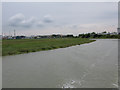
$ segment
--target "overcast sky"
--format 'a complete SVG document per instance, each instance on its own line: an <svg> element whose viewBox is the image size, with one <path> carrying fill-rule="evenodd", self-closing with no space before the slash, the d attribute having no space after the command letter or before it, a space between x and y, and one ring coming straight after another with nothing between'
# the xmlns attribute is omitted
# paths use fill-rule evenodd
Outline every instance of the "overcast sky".
<svg viewBox="0 0 120 90"><path fill-rule="evenodd" d="M49 2L44 3L40 2L35 3L31 2L32 3L26 2L20 3L10 2L12 3L7 2L5 3L4 1L2 8L3 14L2 12L3 18L3 33L6 35L13 34L13 31L15 28L17 35L37 35L60 34L71 34L78 35L79 33L98 32L106 31L111 32L115 32L117 31L118 7L118 3L116 2L96 2L98 3L90 2L91 3L85 2L86 3L80 2L72 3L68 2L60 2L56 3L52 2L49 3Z"/></svg>

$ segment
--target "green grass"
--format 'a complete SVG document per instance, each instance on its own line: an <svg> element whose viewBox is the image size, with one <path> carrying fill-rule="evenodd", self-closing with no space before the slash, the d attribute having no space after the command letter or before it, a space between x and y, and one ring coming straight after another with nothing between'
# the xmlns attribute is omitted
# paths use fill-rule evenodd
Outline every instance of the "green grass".
<svg viewBox="0 0 120 90"><path fill-rule="evenodd" d="M51 39L27 39L11 40L3 40L2 43L2 56L10 55L19 54L32 52L41 51L55 49L59 48L63 48L75 45L81 45L79 44L89 43L93 41L94 41L96 40L91 40L83 38L55 38L57 39L53 38L49 38Z"/></svg>

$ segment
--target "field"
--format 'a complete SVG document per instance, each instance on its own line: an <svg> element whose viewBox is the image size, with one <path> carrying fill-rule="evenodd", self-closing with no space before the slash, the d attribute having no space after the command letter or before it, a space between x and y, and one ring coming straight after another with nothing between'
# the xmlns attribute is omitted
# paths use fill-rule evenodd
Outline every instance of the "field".
<svg viewBox="0 0 120 90"><path fill-rule="evenodd" d="M24 39L8 40L3 40L2 43L2 56L10 55L19 54L32 52L41 51L55 49L59 48L63 48L75 45L81 45L79 44L89 43L93 41L94 41L96 40L91 40L84 38L52 38L48 39Z"/></svg>

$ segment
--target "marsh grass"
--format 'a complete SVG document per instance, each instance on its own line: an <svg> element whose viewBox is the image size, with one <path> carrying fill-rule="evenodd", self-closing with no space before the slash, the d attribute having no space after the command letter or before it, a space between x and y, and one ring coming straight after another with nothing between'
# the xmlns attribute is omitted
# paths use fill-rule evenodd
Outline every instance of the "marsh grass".
<svg viewBox="0 0 120 90"><path fill-rule="evenodd" d="M32 52L41 51L55 49L59 48L63 48L71 46L78 45L86 43L89 43L94 41L96 40L91 40L84 38L52 38L48 39L26 39L10 40L3 40L2 43L2 54L3 56L10 55L19 54Z"/></svg>

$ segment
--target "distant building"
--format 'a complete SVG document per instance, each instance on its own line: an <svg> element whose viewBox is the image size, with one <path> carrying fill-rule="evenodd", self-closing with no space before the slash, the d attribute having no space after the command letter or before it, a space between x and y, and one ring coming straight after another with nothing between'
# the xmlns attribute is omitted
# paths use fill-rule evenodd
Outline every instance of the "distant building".
<svg viewBox="0 0 120 90"><path fill-rule="evenodd" d="M108 35L117 35L119 33L115 32L110 32L112 33L108 33Z"/></svg>
<svg viewBox="0 0 120 90"><path fill-rule="evenodd" d="M25 39L27 37L25 36L16 36L15 39Z"/></svg>
<svg viewBox="0 0 120 90"><path fill-rule="evenodd" d="M118 33L119 35L120 33L120 28L117 29Z"/></svg>

